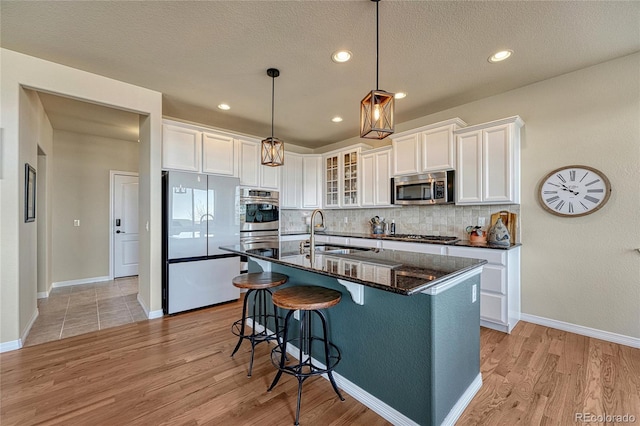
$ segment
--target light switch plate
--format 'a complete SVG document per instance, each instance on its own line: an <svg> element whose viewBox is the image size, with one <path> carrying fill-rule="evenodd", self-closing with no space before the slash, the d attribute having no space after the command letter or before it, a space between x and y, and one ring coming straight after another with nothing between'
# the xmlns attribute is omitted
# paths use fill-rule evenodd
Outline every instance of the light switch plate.
<svg viewBox="0 0 640 426"><path fill-rule="evenodd" d="M80 225L80 220L78 219L76 219L72 222L74 223L74 227L79 227Z"/></svg>

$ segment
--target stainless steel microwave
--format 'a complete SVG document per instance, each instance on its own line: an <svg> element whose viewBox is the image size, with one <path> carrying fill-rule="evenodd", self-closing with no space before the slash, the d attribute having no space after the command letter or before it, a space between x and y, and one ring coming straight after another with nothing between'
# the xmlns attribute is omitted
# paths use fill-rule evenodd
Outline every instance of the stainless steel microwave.
<svg viewBox="0 0 640 426"><path fill-rule="evenodd" d="M392 204L405 205L413 205L445 204L454 202L454 194L455 172L452 170L449 171L437 172L417 175L395 177L391 179L391 186Z"/></svg>

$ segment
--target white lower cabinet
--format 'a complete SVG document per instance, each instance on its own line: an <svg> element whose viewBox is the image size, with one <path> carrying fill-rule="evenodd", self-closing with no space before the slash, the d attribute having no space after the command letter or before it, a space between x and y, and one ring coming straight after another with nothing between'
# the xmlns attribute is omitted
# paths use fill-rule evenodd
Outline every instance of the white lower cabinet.
<svg viewBox="0 0 640 426"><path fill-rule="evenodd" d="M488 263L484 265L481 277L480 306L481 325L504 332L510 333L520 319L521 308L520 295L520 247L516 247L509 250L457 247L448 246L446 251L448 255L468 258L485 259Z"/></svg>
<svg viewBox="0 0 640 426"><path fill-rule="evenodd" d="M481 325L490 328L509 333L520 319L521 308L520 297L520 246L508 250L498 249L488 249L472 247L459 247L447 245L429 244L397 241L369 239L371 246L384 249L405 251L417 253L435 254L487 260L488 263L484 265L481 275L480 296L480 307ZM359 239L340 237L336 237L352 244ZM332 240L331 243L339 243Z"/></svg>

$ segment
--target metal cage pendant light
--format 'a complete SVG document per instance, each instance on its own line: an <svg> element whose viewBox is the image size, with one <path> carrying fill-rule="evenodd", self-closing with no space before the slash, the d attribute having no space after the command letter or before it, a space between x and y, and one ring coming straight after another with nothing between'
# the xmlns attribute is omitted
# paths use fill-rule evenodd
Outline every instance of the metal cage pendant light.
<svg viewBox="0 0 640 426"><path fill-rule="evenodd" d="M267 69L267 75L272 78L272 111L271 132L271 136L264 139L261 143L261 164L274 167L284 165L284 143L279 139L274 137L274 102L275 82L275 78L279 76L280 73L278 69L272 68Z"/></svg>
<svg viewBox="0 0 640 426"><path fill-rule="evenodd" d="M379 0L370 0L376 3L376 89L367 94L361 101L360 114L360 137L371 139L382 139L394 133L394 94L378 89L379 63Z"/></svg>

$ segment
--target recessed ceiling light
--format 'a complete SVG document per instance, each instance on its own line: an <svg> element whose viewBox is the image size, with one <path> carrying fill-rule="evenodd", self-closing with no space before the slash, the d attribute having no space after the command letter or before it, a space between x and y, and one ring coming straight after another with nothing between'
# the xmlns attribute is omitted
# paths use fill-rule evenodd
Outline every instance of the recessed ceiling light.
<svg viewBox="0 0 640 426"><path fill-rule="evenodd" d="M336 116L332 118L331 121L335 123L338 123L343 121L343 118L339 116Z"/></svg>
<svg viewBox="0 0 640 426"><path fill-rule="evenodd" d="M218 105L218 108L222 110L229 110L230 108L231 107L227 104L226 104L223 103Z"/></svg>
<svg viewBox="0 0 640 426"><path fill-rule="evenodd" d="M332 60L337 63L341 63L346 62L350 60L352 56L352 52L348 50L341 50L334 52L332 55Z"/></svg>
<svg viewBox="0 0 640 426"><path fill-rule="evenodd" d="M406 97L407 95L407 93L405 92L398 92L393 96L397 99L402 99Z"/></svg>
<svg viewBox="0 0 640 426"><path fill-rule="evenodd" d="M508 58L513 54L513 50L502 50L497 52L488 58L489 63L494 63L502 61Z"/></svg>

